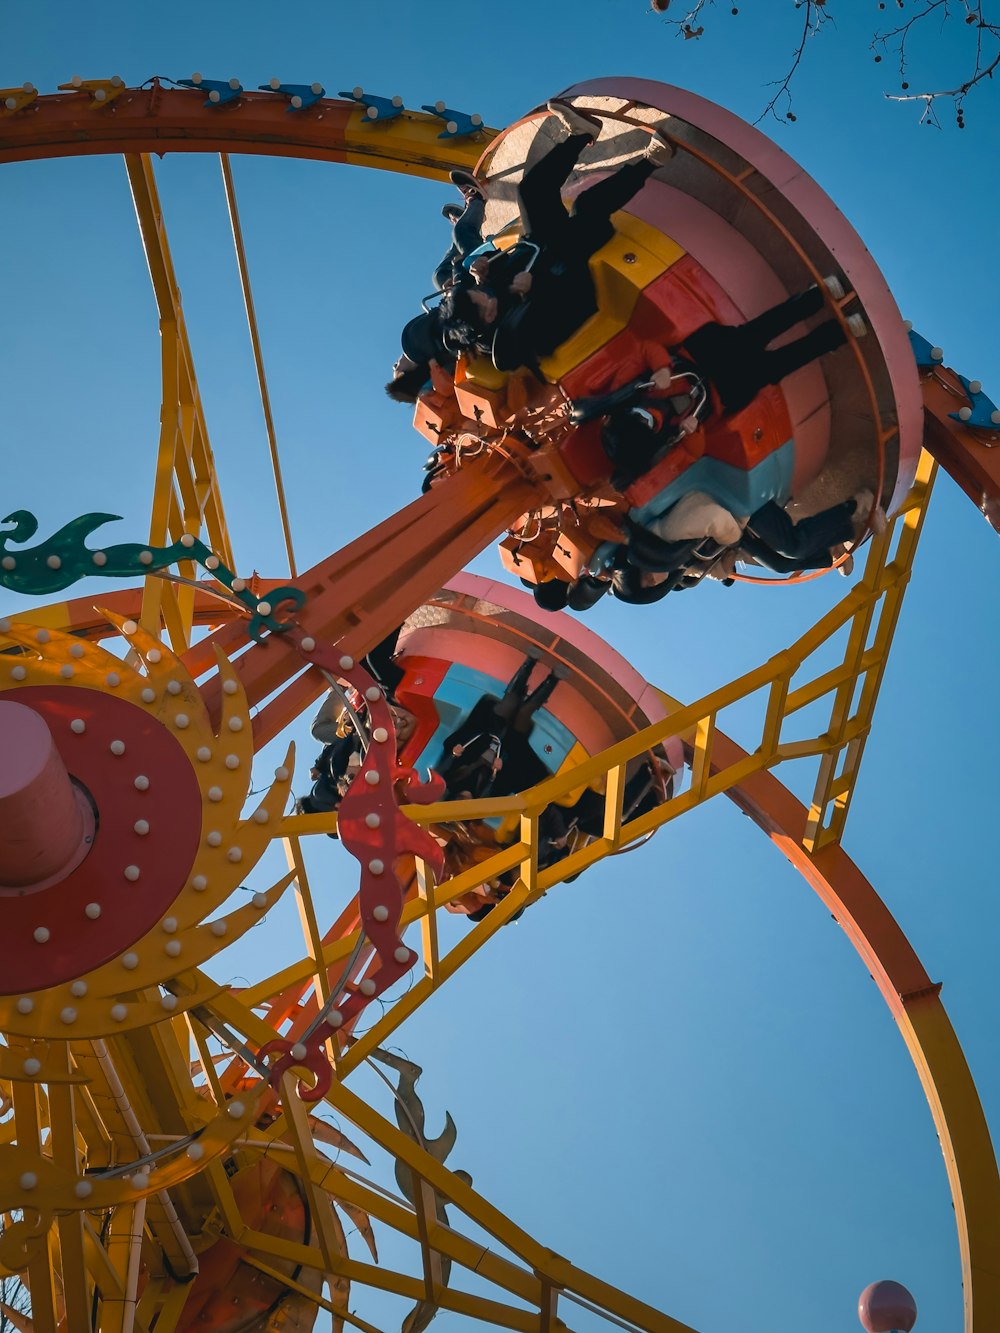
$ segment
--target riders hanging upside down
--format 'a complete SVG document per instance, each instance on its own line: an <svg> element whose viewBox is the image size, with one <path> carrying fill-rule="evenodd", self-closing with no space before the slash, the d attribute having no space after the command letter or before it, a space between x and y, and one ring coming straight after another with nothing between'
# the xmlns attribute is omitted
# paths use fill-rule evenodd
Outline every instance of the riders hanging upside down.
<svg viewBox="0 0 1000 1333"><path fill-rule="evenodd" d="M859 314L825 319L795 338L787 335L834 303L850 300L834 275L743 322L723 317L708 274L694 290L687 268L675 281L677 245L641 221L652 205L642 204L615 218L657 171L673 159L676 148L648 121L636 122L647 134L647 149L582 189L567 208L562 189L602 129L602 118L560 101L547 104L565 135L527 166L516 188L521 229L513 245L475 249L494 185L462 172L451 173L465 200L445 211L454 221L453 244L434 274L441 302L408 324L390 396L417 403L416 426L435 443L423 488L495 442L519 441L541 481L557 481L552 502L518 521L500 547L506 566L535 588L541 606L586 609L607 589L625 601L655 601L672 589L691 586L707 573L730 582L737 559L781 572L823 568L839 560L847 573L846 549L882 520L876 497L859 477L840 502L796 520L788 515L796 441L780 383L866 331ZM681 313L674 317L667 293L676 290ZM655 186L654 214L665 195ZM506 167L493 178L502 190Z"/></svg>

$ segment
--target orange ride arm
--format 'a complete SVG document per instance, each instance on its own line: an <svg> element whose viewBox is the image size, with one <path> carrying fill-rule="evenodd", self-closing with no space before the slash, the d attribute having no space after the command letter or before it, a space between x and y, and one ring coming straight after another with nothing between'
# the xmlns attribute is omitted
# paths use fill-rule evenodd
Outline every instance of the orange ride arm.
<svg viewBox="0 0 1000 1333"><path fill-rule="evenodd" d="M518 515L544 502L544 497L509 458L493 451L446 477L416 501L300 576L295 584L308 598L297 618L303 632L320 641L336 642L354 658L362 657L465 564L497 538ZM303 660L292 644L275 635L234 659L251 707L258 705L299 671ZM258 713L253 724L257 748L272 738L327 687L322 676L311 671ZM230 657L245 643L245 622L232 622L193 647L184 655L185 664L195 677L215 667L214 647L218 646ZM207 707L216 715L220 704L220 681L213 676L202 688Z"/></svg>
<svg viewBox="0 0 1000 1333"><path fill-rule="evenodd" d="M925 446L995 527L1000 531L1000 428L993 432L972 429L949 417L967 403L966 393L956 374L948 368L938 367L921 381L925 413Z"/></svg>

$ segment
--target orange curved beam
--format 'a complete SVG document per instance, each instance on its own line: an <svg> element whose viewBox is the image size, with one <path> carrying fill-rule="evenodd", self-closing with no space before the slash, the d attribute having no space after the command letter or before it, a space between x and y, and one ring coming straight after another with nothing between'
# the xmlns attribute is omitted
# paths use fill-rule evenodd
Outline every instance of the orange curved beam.
<svg viewBox="0 0 1000 1333"><path fill-rule="evenodd" d="M894 1017L915 1066L930 1107L944 1159L955 1212L961 1260L966 1332L1000 1329L1000 1176L987 1122L968 1064L940 998L941 983L933 983L903 932L870 883L838 843L829 843L811 856L802 846L809 812L771 773L757 773L727 795L766 833L827 906L868 969ZM720 736L717 741L719 765L729 765L746 755L734 742Z"/></svg>
<svg viewBox="0 0 1000 1333"><path fill-rule="evenodd" d="M326 98L303 111L290 113L287 98L273 93L244 91L237 102L218 107L207 105L204 91L168 88L153 80L149 88L124 89L109 106L97 108L86 91L39 96L19 111L0 117L0 162L114 153L234 152L304 158L332 162L367 164L433 179L446 179L449 167L474 167L484 146L496 131L483 128L474 138L439 139L442 121L430 115L408 112L380 125L365 119L362 105Z"/></svg>

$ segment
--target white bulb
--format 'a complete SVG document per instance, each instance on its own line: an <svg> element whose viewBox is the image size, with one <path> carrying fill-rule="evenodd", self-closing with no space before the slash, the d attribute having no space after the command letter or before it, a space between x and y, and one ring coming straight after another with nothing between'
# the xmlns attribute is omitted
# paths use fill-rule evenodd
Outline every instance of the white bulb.
<svg viewBox="0 0 1000 1333"><path fill-rule="evenodd" d="M382 860L376 858L371 860L368 865L369 871L374 875L381 875L384 870L384 864Z"/></svg>
<svg viewBox="0 0 1000 1333"><path fill-rule="evenodd" d="M332 1028L336 1028L342 1025L343 1019L341 1012L337 1009L332 1009L326 1016L325 1022Z"/></svg>
<svg viewBox="0 0 1000 1333"><path fill-rule="evenodd" d="M62 562L60 557L54 554L47 557L46 563L48 567L54 570L58 570L61 566Z"/></svg>
<svg viewBox="0 0 1000 1333"><path fill-rule="evenodd" d="M374 907L372 915L377 922L383 922L387 921L389 914L388 908L383 905L378 905Z"/></svg>
<svg viewBox="0 0 1000 1333"><path fill-rule="evenodd" d="M167 693L175 696L180 694L182 690L182 686L181 683L175 680L170 680L166 686Z"/></svg>
<svg viewBox="0 0 1000 1333"><path fill-rule="evenodd" d="M121 1022L125 1020L128 1011L126 1005L121 1003L117 1003L111 1007L110 1012L112 1019L117 1022Z"/></svg>
<svg viewBox="0 0 1000 1333"><path fill-rule="evenodd" d="M150 827L149 822L143 819L140 819L135 822L133 826L134 832L140 836L146 836L149 832Z"/></svg>
<svg viewBox="0 0 1000 1333"><path fill-rule="evenodd" d="M361 982L359 989L362 994L366 996L370 996L374 994L376 989L376 985L375 980L367 979Z"/></svg>
<svg viewBox="0 0 1000 1333"><path fill-rule="evenodd" d="M318 97L322 96L324 92L324 86L317 82L315 82L310 85L311 92Z"/></svg>
<svg viewBox="0 0 1000 1333"><path fill-rule="evenodd" d="M135 777L133 783L134 787L140 791L144 791L148 790L150 783L149 779L147 776L140 774Z"/></svg>
<svg viewBox="0 0 1000 1333"><path fill-rule="evenodd" d="M208 97L209 101L215 104L219 103L221 99L221 95L219 91L214 89L209 92Z"/></svg>
<svg viewBox="0 0 1000 1333"><path fill-rule="evenodd" d="M379 828L381 823L381 818L379 814L375 812L370 812L365 817L365 823L368 828L373 829Z"/></svg>
<svg viewBox="0 0 1000 1333"><path fill-rule="evenodd" d="M218 937L224 936L227 932L227 921L219 919L211 923L210 928L211 933Z"/></svg>
<svg viewBox="0 0 1000 1333"><path fill-rule="evenodd" d="M259 808L252 816L253 822L259 825L262 825L268 822L270 817L270 812L265 808Z"/></svg>
<svg viewBox="0 0 1000 1333"><path fill-rule="evenodd" d="M83 734L86 730L86 722L82 719L76 718L71 721L70 726L71 731L75 734Z"/></svg>
<svg viewBox="0 0 1000 1333"><path fill-rule="evenodd" d="M186 1156L193 1161L199 1161L204 1157L205 1151L204 1147L200 1144L196 1142L189 1145L186 1151Z"/></svg>
<svg viewBox="0 0 1000 1333"><path fill-rule="evenodd" d="M82 998L88 993L88 985L84 980L80 979L73 982L70 988L72 995L77 998Z"/></svg>
<svg viewBox="0 0 1000 1333"><path fill-rule="evenodd" d="M380 781L380 775L377 771L371 770L365 773L365 780L368 785L373 786L379 785Z"/></svg>
<svg viewBox="0 0 1000 1333"><path fill-rule="evenodd" d="M11 676L14 680L21 681L25 679L27 674L26 670L23 666L17 665L11 669Z"/></svg>
<svg viewBox="0 0 1000 1333"><path fill-rule="evenodd" d="M316 642L314 638L310 636L304 636L300 642L301 649L306 652L310 652L314 650L316 645Z"/></svg>
<svg viewBox="0 0 1000 1333"><path fill-rule="evenodd" d="M76 1198L85 1199L91 1195L93 1188L92 1184L89 1180L83 1179L79 1179L74 1186L74 1193Z"/></svg>
<svg viewBox="0 0 1000 1333"><path fill-rule="evenodd" d="M196 755L197 761L204 763L209 761L212 757L212 751L207 747L203 746L198 748Z"/></svg>
<svg viewBox="0 0 1000 1333"><path fill-rule="evenodd" d="M156 698L156 691L149 687L146 687L142 689L140 697L144 703L153 703Z"/></svg>
<svg viewBox="0 0 1000 1333"><path fill-rule="evenodd" d="M173 957L179 956L182 950L182 941L175 939L170 939L165 946L165 951L168 956Z"/></svg>
<svg viewBox="0 0 1000 1333"><path fill-rule="evenodd" d="M63 1023L68 1025L74 1023L77 1017L77 1010L71 1006L66 1006L60 1012L60 1018Z"/></svg>
<svg viewBox="0 0 1000 1333"><path fill-rule="evenodd" d="M36 942L43 944L47 942L50 938L50 932L48 928L41 926L35 929L33 933L33 937Z"/></svg>
<svg viewBox="0 0 1000 1333"><path fill-rule="evenodd" d="M45 644L49 642L51 637L48 630L44 629L39 629L36 633L35 637L37 642L41 644Z"/></svg>
<svg viewBox="0 0 1000 1333"><path fill-rule="evenodd" d="M39 1073L41 1069L41 1061L34 1057L29 1057L23 1063L22 1068L24 1073L29 1077L33 1077Z"/></svg>
<svg viewBox="0 0 1000 1333"><path fill-rule="evenodd" d="M116 756L120 756L125 753L126 747L124 742L119 739L111 741L109 748L111 753Z"/></svg>
<svg viewBox="0 0 1000 1333"><path fill-rule="evenodd" d="M204 891L207 887L207 878L203 875L195 875L192 879L191 883L194 890L200 892Z"/></svg>
<svg viewBox="0 0 1000 1333"><path fill-rule="evenodd" d="M290 770L285 766L283 765L278 767L274 771L274 775L277 780L283 782L288 780L290 776Z"/></svg>
<svg viewBox="0 0 1000 1333"><path fill-rule="evenodd" d="M143 550L138 556L139 562L145 565L150 565L153 561L153 555L151 551L147 550Z"/></svg>
<svg viewBox="0 0 1000 1333"><path fill-rule="evenodd" d="M64 679L72 679L76 672L71 664L65 664L60 667L60 676Z"/></svg>
<svg viewBox="0 0 1000 1333"><path fill-rule="evenodd" d="M207 844L212 847L217 847L221 845L222 839L221 832L212 830L208 833L206 839Z"/></svg>
<svg viewBox="0 0 1000 1333"><path fill-rule="evenodd" d="M19 1182L21 1188L25 1190L31 1190L35 1188L37 1184L37 1175L32 1172L25 1172L20 1175Z"/></svg>
<svg viewBox="0 0 1000 1333"><path fill-rule="evenodd" d="M7 555L0 560L0 564L4 569L9 571L14 569L16 566L16 561L14 557Z"/></svg>
<svg viewBox="0 0 1000 1333"><path fill-rule="evenodd" d="M964 406L959 409L958 414L959 418L963 421L968 421L972 415L972 409L968 406Z"/></svg>
<svg viewBox="0 0 1000 1333"><path fill-rule="evenodd" d="M177 713L174 720L178 729L187 729L190 720L187 714L181 713Z"/></svg>
<svg viewBox="0 0 1000 1333"><path fill-rule="evenodd" d="M377 702L382 696L382 690L377 686L372 686L367 688L365 692L365 698L370 702Z"/></svg>
<svg viewBox="0 0 1000 1333"><path fill-rule="evenodd" d="M139 960L138 955L132 951L128 951L122 957L122 965L128 970L133 970L138 966Z"/></svg>
<svg viewBox="0 0 1000 1333"><path fill-rule="evenodd" d="M130 882L134 882L139 879L141 872L140 867L132 864L125 867L123 873L125 878Z"/></svg>
<svg viewBox="0 0 1000 1333"><path fill-rule="evenodd" d="M297 1043L292 1046L290 1053L293 1058L297 1060L301 1060L305 1058L307 1054L307 1047L302 1043Z"/></svg>
<svg viewBox="0 0 1000 1333"><path fill-rule="evenodd" d="M83 644L75 643L70 646L69 651L69 655L79 660L84 654L85 650Z"/></svg>
<svg viewBox="0 0 1000 1333"><path fill-rule="evenodd" d="M238 683L232 679L226 679L222 685L222 689L225 694L230 696L236 694L238 690Z"/></svg>
<svg viewBox="0 0 1000 1333"><path fill-rule="evenodd" d="M976 395L982 391L982 385L981 381L975 380L971 380L968 384L968 389L971 394Z"/></svg>
<svg viewBox="0 0 1000 1333"><path fill-rule="evenodd" d="M943 349L939 347L933 347L930 353L932 360L939 361L943 359Z"/></svg>
<svg viewBox="0 0 1000 1333"><path fill-rule="evenodd" d="M205 558L205 567L213 571L219 567L220 562L218 557L213 554L211 554Z"/></svg>
<svg viewBox="0 0 1000 1333"><path fill-rule="evenodd" d="M238 717L231 717L228 722L228 729L234 733L243 730L243 720Z"/></svg>
<svg viewBox="0 0 1000 1333"><path fill-rule="evenodd" d="M238 1100L232 1100L227 1107L227 1114L234 1119L239 1119L244 1115L246 1109L244 1103Z"/></svg>
<svg viewBox="0 0 1000 1333"><path fill-rule="evenodd" d="M161 996L160 1004L162 1009L166 1011L171 1012L177 1007L177 997L168 993Z"/></svg>
<svg viewBox="0 0 1000 1333"><path fill-rule="evenodd" d="M137 1171L131 1177L130 1182L133 1188L138 1191L147 1187L149 1182L149 1177L147 1172L143 1171Z"/></svg>
<svg viewBox="0 0 1000 1333"><path fill-rule="evenodd" d="M394 957L397 963L403 964L408 962L410 958L410 950L404 946L398 946L394 952Z"/></svg>
<svg viewBox="0 0 1000 1333"><path fill-rule="evenodd" d="M453 120L446 121L446 129L451 134L457 133L458 129L458 123Z"/></svg>
<svg viewBox="0 0 1000 1333"><path fill-rule="evenodd" d="M157 648L151 648L146 655L148 661L154 664L158 664L162 658L162 652Z"/></svg>
<svg viewBox="0 0 1000 1333"><path fill-rule="evenodd" d="M272 609L271 603L266 600L262 600L257 603L256 609L259 614L263 616L270 616Z"/></svg>
<svg viewBox="0 0 1000 1333"><path fill-rule="evenodd" d="M233 863L239 863L243 857L242 849L238 846L229 847L227 854L227 859Z"/></svg>
<svg viewBox="0 0 1000 1333"><path fill-rule="evenodd" d="M193 546L195 541L195 537L192 534L186 533L180 537L180 542L182 546L189 548Z"/></svg>
<svg viewBox="0 0 1000 1333"><path fill-rule="evenodd" d="M22 1015L28 1015L34 1010L34 1001L29 997L25 996L18 999L16 1005L17 1011Z"/></svg>
<svg viewBox="0 0 1000 1333"><path fill-rule="evenodd" d="M223 790L217 786L213 786L208 789L207 795L209 800L213 802L220 802L223 798Z"/></svg>
<svg viewBox="0 0 1000 1333"><path fill-rule="evenodd" d="M178 923L176 918L172 916L167 916L162 923L162 928L165 933L172 934L177 930Z"/></svg>
<svg viewBox="0 0 1000 1333"><path fill-rule="evenodd" d="M344 654L339 660L339 666L342 670L349 671L355 666L354 660L351 656Z"/></svg>
<svg viewBox="0 0 1000 1333"><path fill-rule="evenodd" d="M253 906L259 910L265 908L268 903L268 895L263 892L255 892L251 900Z"/></svg>
<svg viewBox="0 0 1000 1333"><path fill-rule="evenodd" d="M296 109L300 109L303 104L301 96L296 94L291 97L290 102L291 106Z"/></svg>
<svg viewBox="0 0 1000 1333"><path fill-rule="evenodd" d="M100 904L96 902L92 902L87 904L84 910L87 917L92 920L97 920L101 915L102 909Z"/></svg>
<svg viewBox="0 0 1000 1333"><path fill-rule="evenodd" d="M376 727L373 732L372 735L374 741L380 743L387 741L389 733L384 727Z"/></svg>
<svg viewBox="0 0 1000 1333"><path fill-rule="evenodd" d="M246 588L246 581L236 576L232 581L231 586L232 590L238 593L244 591Z"/></svg>
<svg viewBox="0 0 1000 1333"><path fill-rule="evenodd" d="M102 567L107 563L107 556L105 552L101 551L95 551L92 556L92 561L95 566Z"/></svg>

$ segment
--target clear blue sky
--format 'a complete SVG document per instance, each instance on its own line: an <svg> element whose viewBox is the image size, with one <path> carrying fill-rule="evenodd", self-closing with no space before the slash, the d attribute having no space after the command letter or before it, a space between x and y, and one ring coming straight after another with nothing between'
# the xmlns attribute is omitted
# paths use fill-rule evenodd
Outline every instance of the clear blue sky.
<svg viewBox="0 0 1000 1333"><path fill-rule="evenodd" d="M402 1030L400 1045L427 1070L422 1085L432 1129L448 1106L461 1132L450 1164L471 1170L478 1188L552 1248L707 1333L852 1330L858 1291L879 1276L907 1282L922 1308L918 1331L960 1333L961 1293L952 1211L932 1122L901 1040L864 968L811 892L747 820L720 802L673 826L649 847L550 894ZM422 4L107 3L88 7L59 2L5 7L0 20L0 84L52 89L72 76L237 76L250 88L271 77L402 94L410 106L443 98L500 126L571 82L600 75L640 75L686 86L753 120L795 43L801 15L782 0L714 13L704 42L680 42L637 0ZM234 163L300 562L309 565L413 497L426 447L380 390L397 338L445 241L444 186L320 164L238 159ZM996 537L946 477L938 487L879 708L845 845L894 911L944 995L995 1129L1000 1125L995 947L1000 918L995 889ZM47 530L90 508L122 513L121 540L145 533L158 421L159 365L153 302L120 160L6 166L2 174L3 442L0 506L32 509ZM839 203L884 269L902 310L965 373L1000 395L996 313L997 103L991 90L971 102L967 130L920 128L915 111L883 102L884 71L867 53L868 20L878 8L847 1L812 49L796 97L797 125L770 128ZM168 226L241 572L282 573L281 545L217 162L188 156L157 166ZM648 609L602 605L589 621L661 687L690 700L783 647L846 587L833 577L803 590L710 589ZM349 868L336 849L323 849L316 881L331 918L352 889ZM942 31L926 78L937 87L961 81L954 29ZM278 936L270 929L232 968L246 975L274 956ZM357 1294L355 1308L387 1329L400 1313L391 1303ZM474 567L493 574L499 565L489 552Z"/></svg>

